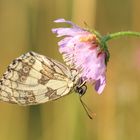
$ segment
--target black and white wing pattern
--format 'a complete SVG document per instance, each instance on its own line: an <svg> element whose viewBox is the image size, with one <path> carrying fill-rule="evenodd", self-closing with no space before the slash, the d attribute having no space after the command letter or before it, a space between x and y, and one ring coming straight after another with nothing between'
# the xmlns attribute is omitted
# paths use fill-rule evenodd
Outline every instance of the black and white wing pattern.
<svg viewBox="0 0 140 140"><path fill-rule="evenodd" d="M2 79L0 81L0 100L3 101L12 103L16 103L20 105L31 105L40 104L49 101L57 99L70 93L73 89L79 78L76 70L71 70L59 62L50 58L45 57L47 56L40 55L34 52L29 52L15 59L8 67L7 70L3 75Z"/></svg>

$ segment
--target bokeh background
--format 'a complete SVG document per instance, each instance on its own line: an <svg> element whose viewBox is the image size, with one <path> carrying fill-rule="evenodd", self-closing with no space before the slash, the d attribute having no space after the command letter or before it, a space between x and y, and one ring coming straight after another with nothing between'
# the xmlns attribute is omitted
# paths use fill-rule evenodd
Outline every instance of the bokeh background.
<svg viewBox="0 0 140 140"><path fill-rule="evenodd" d="M122 39L114 40L109 42L111 58L108 64L107 75L107 85L104 92L101 96L97 95L90 84L88 90L84 97L84 100L93 111L97 114L95 119L91 120L87 117L82 107L76 94L72 94L54 102L49 102L41 105L28 107L23 107L19 106L0 102L0 140L136 140L140 138L140 59L140 38L130 38L126 37ZM52 21L58 18L65 18L74 22L81 26L84 26L83 22L86 21L90 27L95 29L103 34L126 30L140 31L140 20L139 16L140 12L140 1L138 0L91 0L0 0L0 75L4 72L8 64L15 58L28 51L32 50L63 62L61 56L58 51L57 41L60 40L55 35L51 33L51 29L62 25L63 24L57 25Z"/></svg>

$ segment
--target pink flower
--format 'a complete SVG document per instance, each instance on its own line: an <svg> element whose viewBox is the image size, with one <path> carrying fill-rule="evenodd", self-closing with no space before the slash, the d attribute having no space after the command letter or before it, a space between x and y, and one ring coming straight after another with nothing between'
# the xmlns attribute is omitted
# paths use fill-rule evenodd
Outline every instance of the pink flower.
<svg viewBox="0 0 140 140"><path fill-rule="evenodd" d="M106 75L105 77L106 70L106 66L105 62L106 56L106 52L102 49L101 48L99 44L99 40L96 36L96 35L86 30L81 28L70 21L66 21L65 19L60 19L53 21L57 23L63 22L72 25L72 27L70 28L58 28L52 29L52 32L57 34L57 37L61 37L64 36L65 38L58 42L59 47L60 46L59 50L60 52L63 56L64 60L68 66L69 65L71 68L75 68L77 69L81 72L81 76L88 82L95 84L95 90L100 94L101 94L106 84Z"/></svg>

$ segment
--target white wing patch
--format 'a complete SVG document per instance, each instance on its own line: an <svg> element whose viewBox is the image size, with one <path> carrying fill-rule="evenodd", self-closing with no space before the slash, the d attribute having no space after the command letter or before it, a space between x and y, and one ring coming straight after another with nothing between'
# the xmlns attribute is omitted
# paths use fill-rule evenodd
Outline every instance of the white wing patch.
<svg viewBox="0 0 140 140"><path fill-rule="evenodd" d="M61 97L70 93L73 88L75 83L78 78L74 78L77 76L77 73L74 73L62 64L61 63L54 60L38 54L33 52L29 52L29 53L23 55L16 59L8 66L7 70L3 75L2 79L0 81L0 100L7 102L20 104L21 105L33 105L38 104L57 99Z"/></svg>

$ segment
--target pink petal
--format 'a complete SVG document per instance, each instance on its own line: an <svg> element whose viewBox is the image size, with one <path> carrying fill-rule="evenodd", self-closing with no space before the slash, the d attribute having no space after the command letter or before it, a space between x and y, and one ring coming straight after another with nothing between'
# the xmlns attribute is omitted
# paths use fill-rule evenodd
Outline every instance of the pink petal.
<svg viewBox="0 0 140 140"><path fill-rule="evenodd" d="M99 95L100 94L102 93L104 89L106 84L106 80L105 76L101 76L101 78L95 82L95 89Z"/></svg>

